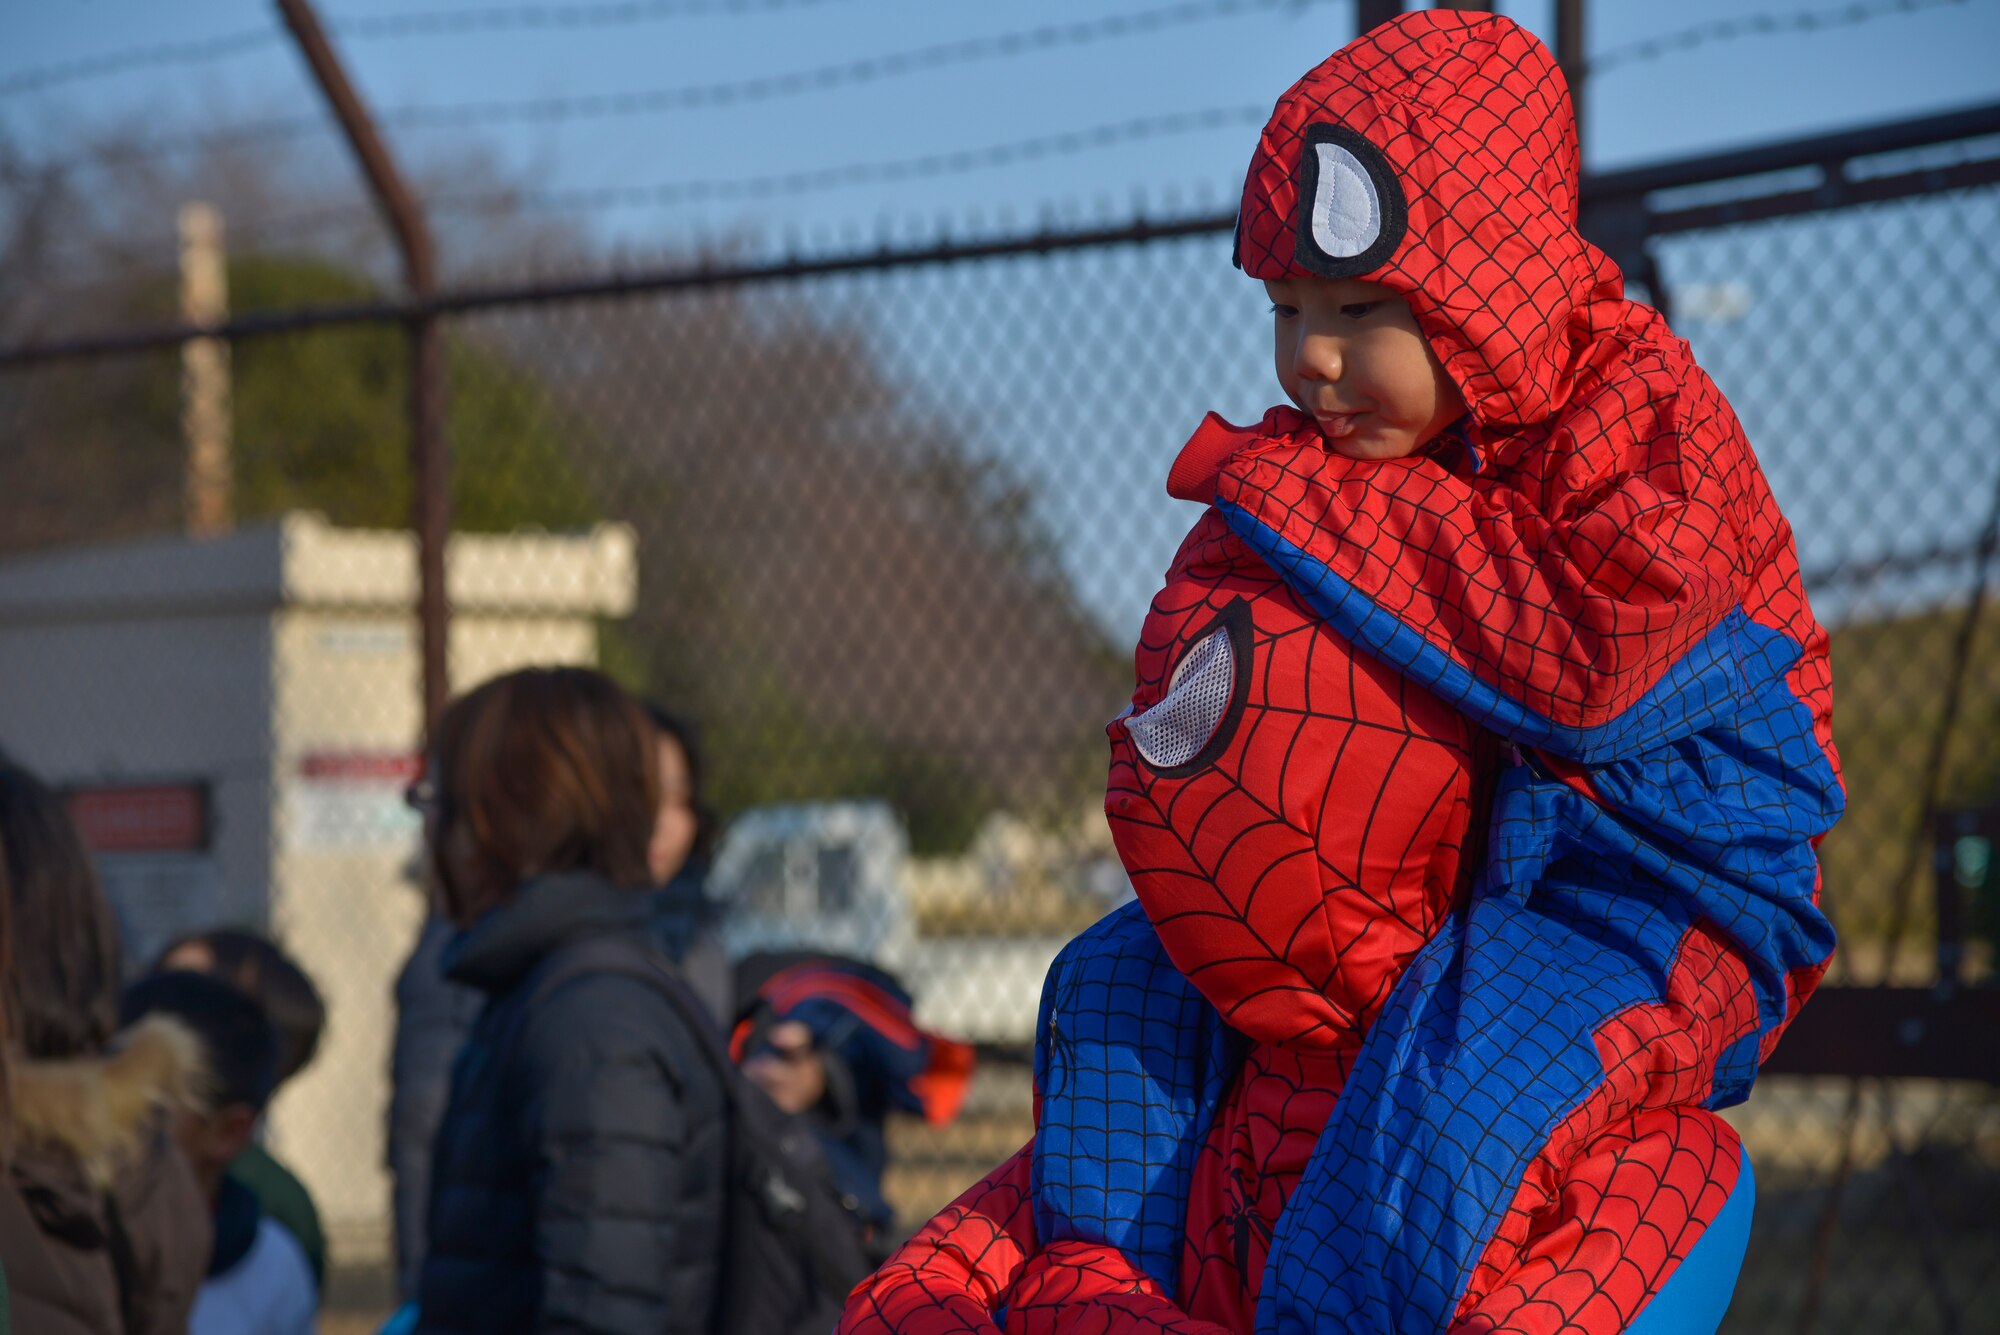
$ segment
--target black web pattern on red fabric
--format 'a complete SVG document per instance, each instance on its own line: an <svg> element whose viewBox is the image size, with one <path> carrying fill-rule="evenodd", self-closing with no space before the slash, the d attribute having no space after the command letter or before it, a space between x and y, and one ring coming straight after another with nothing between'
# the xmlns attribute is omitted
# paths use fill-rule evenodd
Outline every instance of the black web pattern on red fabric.
<svg viewBox="0 0 2000 1335"><path fill-rule="evenodd" d="M854 1290L838 1329L857 1335L887 1335L894 1331L955 1332L992 1331L997 1296L1012 1285L1024 1259L1035 1249L1029 1169L1032 1144L1013 1155L934 1217L873 1275Z"/></svg>
<svg viewBox="0 0 2000 1335"><path fill-rule="evenodd" d="M1190 539L1193 558L1155 601L1139 646L1135 712L1160 697L1183 655L1224 609L1242 599L1252 617L1251 664L1237 733L1213 764L1192 775L1165 775L1146 764L1116 727L1107 808L1121 855L1168 954L1235 1027L1257 1040L1328 1047L1351 1043L1384 999L1402 962L1431 934L1453 895L1470 797L1471 733L1464 720L1421 689L1354 653L1210 515Z"/></svg>
<svg viewBox="0 0 2000 1335"><path fill-rule="evenodd" d="M1742 1147L1727 1123L1700 1109L1675 1107L1612 1118L1607 1129L1568 1157L1564 1171L1540 1182L1512 1219L1506 1246L1489 1256L1468 1287L1468 1301L1451 1330L1471 1334L1621 1331L1679 1261L1685 1258L1730 1194ZM1316 1059L1283 1049L1261 1048L1251 1054L1207 1144L1194 1188L1180 1306L1193 1317L1244 1333L1253 1329L1260 1284L1275 1228L1352 1066L1351 1051Z"/></svg>
<svg viewBox="0 0 2000 1335"><path fill-rule="evenodd" d="M1140 651L1137 708L1158 700L1185 650L1238 598L1252 609L1252 658L1242 723L1222 756L1200 773L1168 777L1150 770L1117 735L1110 805L1121 848L1169 950L1184 929L1182 967L1235 1023L1261 1040L1304 1040L1337 1055L1353 1044L1415 945L1433 932L1456 877L1424 856L1445 847L1455 867L1456 839L1415 827L1384 843L1384 830L1413 816L1398 794L1427 792L1422 744L1445 751L1432 734L1466 737L1464 721L1426 693L1350 652L1211 515L1195 530L1153 612ZM1648 1186L1637 1174L1644 1157L1599 1148L1602 1129L1647 1100L1700 1101L1711 1057L1686 1022L1690 1015L1726 1016L1730 1034L1754 1024L1745 975L1724 944L1703 936L1675 971L1685 982L1665 1006L1632 1013L1604 1041L1619 1074L1534 1165L1480 1263L1467 1322L1482 1321L1489 1301L1526 1315L1464 1329L1541 1331L1557 1309L1574 1314L1615 1288L1609 1311L1635 1311L1727 1187L1726 1157L1670 1151ZM909 1262L865 1298L873 1320L902 1307L890 1330L958 1329L975 1312L1005 1306L1009 1329L1250 1329L1260 1263L1296 1172L1254 1137L1296 1117L1308 1142L1338 1077L1239 1083L1219 1107L1215 1136L1250 1127L1250 1148L1210 1139L1184 1192L1186 1241L1180 1291L1169 1295L1125 1254L1096 1242L997 1236L989 1211L956 1212L928 1246L948 1267ZM1191 1015L1160 1011L1162 997L1187 998L1181 977L1141 951L1109 948L1058 979L1055 1013L1043 1036L1064 1079L1094 1079L1106 1066L1073 1052L1061 1015L1153 1035L1129 1045L1150 1064L1183 1059L1202 1031ZM1106 1085L1060 1091L1076 1100L1070 1119L1110 1135L1138 1114ZM1527 1078L1502 1068L1536 1058L1510 1049L1477 1088L1494 1101ZM1384 892L1370 849L1421 888L1413 904ZM1139 1206L1107 1196L1080 1211L1103 1231ZM1630 1252L1606 1219L1642 1201ZM1642 1265L1643 1234L1679 1240ZM1616 1184L1590 1187L1600 1161L1619 1166ZM1459 803L1470 784L1468 755L1458 755ZM989 1188L1013 1207L1026 1185ZM1562 1212L1594 1198L1585 1222ZM1300 1020L1306 1002L1323 1008L1317 1019ZM1523 957L1513 966L1537 971L1545 961ZM1647 1071L1668 1077L1668 1087L1651 1088ZM969 1241L938 1243L965 1229Z"/></svg>
<svg viewBox="0 0 2000 1335"><path fill-rule="evenodd" d="M1252 277L1271 278L1310 272L1295 253L1305 139L1312 125L1345 125L1373 142L1397 169L1411 221L1406 238L1386 264L1364 276L1403 290L1479 420L1487 424L1539 420L1556 404L1569 372L1565 324L1580 294L1617 287L1616 267L1575 232L1577 148L1566 88L1550 54L1534 37L1504 19L1433 11L1408 14L1352 43L1289 90L1268 123L1246 181L1238 227L1238 260Z"/></svg>
<svg viewBox="0 0 2000 1335"><path fill-rule="evenodd" d="M1234 1330L1248 1330L1253 1323L1259 1284L1283 1208L1307 1163L1352 1063L1353 1047L1311 1053L1265 1045L1251 1051L1203 1147L1190 1200L1187 1246L1180 1282L1181 1304L1188 1313Z"/></svg>
<svg viewBox="0 0 2000 1335"><path fill-rule="evenodd" d="M1300 448L1256 451L1223 473L1219 496L1306 553L1473 674L1560 728L1595 728L1623 712L1733 607L1808 649L1797 684L1828 744L1822 637L1805 607L1788 531L1729 405L1654 311L1623 301L1616 269L1577 234L1575 129L1559 69L1535 38L1504 18L1429 11L1404 15L1345 47L1285 93L1261 138L1244 190L1238 235L1245 267L1255 277L1303 274L1292 252L1306 137L1315 124L1342 124L1383 150L1411 204L1409 236L1373 278L1403 292L1472 410L1472 443L1489 465L1470 477L1428 457L1391 469L1330 456L1304 419L1274 436L1296 435ZM1518 741L1520 728L1481 718Z"/></svg>
<svg viewBox="0 0 2000 1335"><path fill-rule="evenodd" d="M1769 492L1747 449L1715 428L1735 426L1719 396L1700 402L1705 379L1673 388L1636 378L1601 386L1533 456L1533 474L1499 470L1465 479L1430 458L1374 477L1311 442L1259 452L1232 465L1222 480L1222 497L1338 573L1380 609L1413 628L1480 679L1562 728L1599 728L1628 709L1739 602L1757 570L1792 558L1776 504L1753 508ZM1811 635L1809 619L1793 614L1779 621L1801 643ZM1579 476L1618 479L1579 497ZM1694 421L1668 415L1693 410Z"/></svg>

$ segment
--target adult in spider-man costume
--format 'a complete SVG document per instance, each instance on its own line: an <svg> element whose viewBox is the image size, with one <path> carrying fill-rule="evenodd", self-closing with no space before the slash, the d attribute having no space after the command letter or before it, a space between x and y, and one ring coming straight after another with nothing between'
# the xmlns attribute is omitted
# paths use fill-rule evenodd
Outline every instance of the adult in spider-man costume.
<svg viewBox="0 0 2000 1335"><path fill-rule="evenodd" d="M1806 608L1791 539L1731 410L1655 313L1624 300L1618 271L1575 232L1577 152L1567 93L1545 49L1506 20L1433 11L1406 15L1347 46L1285 94L1258 144L1238 221L1237 259L1254 278L1366 279L1405 300L1466 416L1408 458L1346 458L1311 417L1283 408L1246 430L1210 418L1175 462L1170 490L1212 504L1180 551L1142 631L1132 709L1114 725L1107 812L1143 909L1117 912L1073 943L1050 972L1038 1035L1036 1137L912 1239L848 1304L845 1331L1711 1331L1726 1304L1747 1231L1752 1182L1737 1139L1712 1109L1736 1102L1831 956L1813 847L1841 810L1824 636Z"/></svg>

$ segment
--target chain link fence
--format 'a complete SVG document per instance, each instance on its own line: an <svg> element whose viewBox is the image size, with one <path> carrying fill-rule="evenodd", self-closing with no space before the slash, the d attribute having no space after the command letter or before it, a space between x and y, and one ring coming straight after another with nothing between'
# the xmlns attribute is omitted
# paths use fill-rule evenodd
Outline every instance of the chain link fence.
<svg viewBox="0 0 2000 1335"><path fill-rule="evenodd" d="M1041 974L1063 941L1130 893L1100 817L1104 726L1129 695L1130 649L1151 592L1196 510L1164 495L1167 464L1206 410L1250 420L1275 398L1262 291L1230 266L1227 220L860 258L471 302L445 321L455 530L449 558L454 686L527 662L592 661L702 727L709 801L731 822L713 872L737 949L804 942L871 954L909 981L923 1019L987 1049L966 1113L950 1128L895 1127L891 1197L917 1223L1029 1135L1028 1050ZM140 958L176 931L226 920L269 926L328 992L333 1027L321 1056L274 1110L272 1138L321 1199L341 1261L380 1255L386 1209L380 1133L393 975L421 919L412 819L397 803L421 732L403 332L389 312L230 339L235 533L184 539L180 352L173 346L0 357L0 744L74 794ZM1990 987L2000 899L1979 814L2000 802L2000 625L1979 619L2000 501L2000 184L1945 185L1626 239L1618 258L1653 291L1738 410L1792 522L1832 652L1850 813L1825 845L1826 897L1845 942L1830 984ZM1925 1077L1861 1078L1842 1072L1768 1076L1735 1120L1759 1164L1758 1230L1729 1329L1971 1330L2000 1305L2000 1106L1990 1085ZM248 319L369 298L349 273L273 250L231 260L231 305ZM1954 950L1940 966L1940 902Z"/></svg>
<svg viewBox="0 0 2000 1335"><path fill-rule="evenodd" d="M1822 847L1826 899L1843 939L1828 985L1992 985L1994 887L1977 841L1936 839L1936 813L1984 811L2000 801L2000 627L1977 615L1990 578L2000 485L2000 344L1993 315L2000 270L1978 238L2000 221L2000 190L1981 187L1682 233L1654 243L1661 279L1676 301L1676 325L1735 405L1794 527L1815 610L1833 634L1837 737L1849 799L1847 814ZM2000 1109L1993 1086L1968 1082L1771 1076L1732 1118L1749 1143L1761 1181L1757 1229L1728 1329L1977 1330L2000 1303L2000 1212L1994 1206ZM1957 906L1972 889L1986 925L1948 980L1938 950L1939 904ZM1976 1029L1952 1041L1987 1044Z"/></svg>

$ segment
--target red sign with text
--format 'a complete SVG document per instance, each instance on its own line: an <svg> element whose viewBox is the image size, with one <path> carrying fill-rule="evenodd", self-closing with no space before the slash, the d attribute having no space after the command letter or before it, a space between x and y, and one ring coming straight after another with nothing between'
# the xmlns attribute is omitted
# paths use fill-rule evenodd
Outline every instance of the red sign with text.
<svg viewBox="0 0 2000 1335"><path fill-rule="evenodd" d="M201 783L89 787L70 790L66 796L68 811L87 849L93 853L170 852L196 851L208 846L207 788Z"/></svg>

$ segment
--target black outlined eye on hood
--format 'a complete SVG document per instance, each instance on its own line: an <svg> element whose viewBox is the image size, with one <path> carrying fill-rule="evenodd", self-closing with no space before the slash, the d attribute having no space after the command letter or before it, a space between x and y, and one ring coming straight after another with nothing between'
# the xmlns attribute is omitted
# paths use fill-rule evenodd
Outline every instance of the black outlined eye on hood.
<svg viewBox="0 0 2000 1335"><path fill-rule="evenodd" d="M1213 763L1227 747L1243 711L1248 693L1251 650L1250 607L1241 598L1232 601L1204 631L1194 637L1175 667L1165 694L1154 705L1124 718L1125 727L1143 762L1167 778L1194 773Z"/></svg>
<svg viewBox="0 0 2000 1335"><path fill-rule="evenodd" d="M1392 255L1407 229L1407 204L1397 175L1381 150L1359 133L1342 125L1320 123L1306 127L1299 164L1297 236L1296 252L1299 263L1312 272L1330 278L1351 277L1378 268Z"/></svg>

